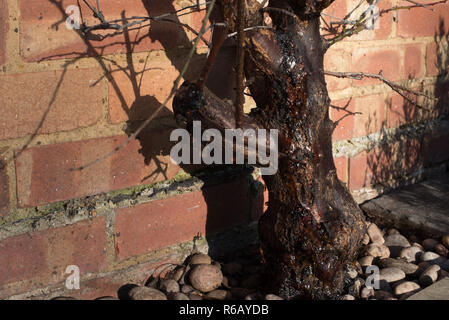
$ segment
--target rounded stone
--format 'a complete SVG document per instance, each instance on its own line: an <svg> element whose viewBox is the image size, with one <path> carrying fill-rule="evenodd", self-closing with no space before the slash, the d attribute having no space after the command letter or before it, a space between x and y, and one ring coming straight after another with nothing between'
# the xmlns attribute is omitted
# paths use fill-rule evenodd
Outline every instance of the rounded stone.
<svg viewBox="0 0 449 320"><path fill-rule="evenodd" d="M400 234L400 233L397 229L393 228L389 229L388 229L386 233L387 235Z"/></svg>
<svg viewBox="0 0 449 320"><path fill-rule="evenodd" d="M190 300L203 300L203 298L199 295L195 293L190 293L188 296Z"/></svg>
<svg viewBox="0 0 449 320"><path fill-rule="evenodd" d="M159 290L149 287L142 287L138 286L131 289L128 294L130 299L133 300L167 300L167 298L165 294Z"/></svg>
<svg viewBox="0 0 449 320"><path fill-rule="evenodd" d="M364 245L368 245L370 241L370 238L368 234L364 234L363 238L362 239L362 244Z"/></svg>
<svg viewBox="0 0 449 320"><path fill-rule="evenodd" d="M393 297L392 293L386 291L380 290L376 290L374 296L375 299L381 300L385 300L393 298Z"/></svg>
<svg viewBox="0 0 449 320"><path fill-rule="evenodd" d="M363 299L369 299L369 298L374 296L375 292L373 288L363 287L360 292L360 298Z"/></svg>
<svg viewBox="0 0 449 320"><path fill-rule="evenodd" d="M268 294L265 296L265 300L284 300L283 298L274 294Z"/></svg>
<svg viewBox="0 0 449 320"><path fill-rule="evenodd" d="M186 267L184 266L179 266L173 271L172 275L172 279L178 282L179 281L180 281L186 271Z"/></svg>
<svg viewBox="0 0 449 320"><path fill-rule="evenodd" d="M387 259L382 259L378 261L378 266L382 268L390 268L392 267L397 268L403 271L406 275L415 274L419 267L416 265L412 263L410 263L400 259L386 258Z"/></svg>
<svg viewBox="0 0 449 320"><path fill-rule="evenodd" d="M447 257L448 255L448 250L443 244L439 243L435 245L434 248L435 253L439 254L440 256Z"/></svg>
<svg viewBox="0 0 449 320"><path fill-rule="evenodd" d="M422 247L423 245L424 250L429 251L433 251L436 244L438 244L438 241L434 239L428 238L429 239L425 239L422 243Z"/></svg>
<svg viewBox="0 0 449 320"><path fill-rule="evenodd" d="M182 285L181 290L182 293L186 294L191 292L195 289L192 286L188 285Z"/></svg>
<svg viewBox="0 0 449 320"><path fill-rule="evenodd" d="M358 261L361 266L362 267L366 267L372 265L374 258L373 256L368 256L370 255L363 257L358 260Z"/></svg>
<svg viewBox="0 0 449 320"><path fill-rule="evenodd" d="M189 264L193 266L193 265L206 264L211 264L212 260L207 254L199 253L192 255L189 260Z"/></svg>
<svg viewBox="0 0 449 320"><path fill-rule="evenodd" d="M410 246L410 247L403 248L400 252L399 257L407 261L408 262L414 262L418 261L423 252L419 247L414 246Z"/></svg>
<svg viewBox="0 0 449 320"><path fill-rule="evenodd" d="M410 244L408 240L403 236L399 234L394 234L387 236L385 239L385 245L389 248L390 252L390 256L394 258L398 257L402 249L410 246Z"/></svg>
<svg viewBox="0 0 449 320"><path fill-rule="evenodd" d="M431 264L432 265L438 265L441 267L447 260L447 259L433 252L427 251L429 252L426 252L422 255L420 260L423 262L427 262Z"/></svg>
<svg viewBox="0 0 449 320"><path fill-rule="evenodd" d="M384 268L380 270L379 276L379 280L384 280L388 282L389 283L401 280L405 278L406 274L401 269L394 267L387 267L389 268Z"/></svg>
<svg viewBox="0 0 449 320"><path fill-rule="evenodd" d="M52 300L76 300L76 298L67 296L58 296L51 299Z"/></svg>
<svg viewBox="0 0 449 320"><path fill-rule="evenodd" d="M190 299L186 294L179 292L172 292L168 294L168 299L171 300L190 300Z"/></svg>
<svg viewBox="0 0 449 320"><path fill-rule="evenodd" d="M420 286L416 283L412 281L406 281L399 284L394 287L394 294L397 295L401 295L403 294L412 292L416 290L420 289Z"/></svg>
<svg viewBox="0 0 449 320"><path fill-rule="evenodd" d="M219 290L214 290L210 292L207 293L206 298L214 300L228 300L232 298L232 297L229 291L225 290L223 290L217 289Z"/></svg>
<svg viewBox="0 0 449 320"><path fill-rule="evenodd" d="M367 233L369 236L372 243L379 244L384 244L385 240L380 229L378 228L376 224L372 223L371 223L367 229Z"/></svg>
<svg viewBox="0 0 449 320"><path fill-rule="evenodd" d="M220 269L213 265L207 264L199 264L194 267L190 273L189 278L191 285L196 289L202 292L207 292L212 291L219 287L222 283L223 277L222 273Z"/></svg>
<svg viewBox="0 0 449 320"><path fill-rule="evenodd" d="M166 292L164 293L178 292L180 291L179 284L175 280L171 279L165 279L167 280L162 280L159 287L161 291Z"/></svg>
<svg viewBox="0 0 449 320"><path fill-rule="evenodd" d="M434 283L438 278L438 272L441 268L437 265L431 265L420 275L419 279L419 283L424 286L428 286Z"/></svg>
<svg viewBox="0 0 449 320"><path fill-rule="evenodd" d="M343 300L355 300L355 297L349 294L347 294L343 296L342 299Z"/></svg>
<svg viewBox="0 0 449 320"><path fill-rule="evenodd" d="M375 257L384 258L388 258L390 255L390 251L388 247L384 245L373 244L369 244L371 245L366 246L365 251L366 254Z"/></svg>
<svg viewBox="0 0 449 320"><path fill-rule="evenodd" d="M110 296L102 296L104 297L99 297L94 300L118 300L118 298Z"/></svg>
<svg viewBox="0 0 449 320"><path fill-rule="evenodd" d="M443 235L441 241L444 246L448 249L449 249L449 234L445 234L447 235Z"/></svg>

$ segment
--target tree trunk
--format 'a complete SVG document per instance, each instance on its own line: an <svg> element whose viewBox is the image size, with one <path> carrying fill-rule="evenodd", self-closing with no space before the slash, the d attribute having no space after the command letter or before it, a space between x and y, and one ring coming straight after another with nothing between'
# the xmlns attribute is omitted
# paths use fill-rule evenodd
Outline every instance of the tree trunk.
<svg viewBox="0 0 449 320"><path fill-rule="evenodd" d="M275 292L286 298L309 298L318 299L333 298L340 293L343 287L343 267L356 257L365 228L363 214L347 190L337 178L332 152L332 133L335 125L329 118L330 103L323 74L323 59L326 47L319 30L319 12L329 5L331 1L318 1L270 0L270 16L273 22L273 29L257 29L246 33L245 48L245 72L250 91L257 105L250 115L243 118L243 128L254 127L279 130L279 153L278 172L274 175L263 177L269 191L268 208L259 223L259 232L264 260L270 272L268 290ZM185 83L174 100L175 115L188 121L199 120L206 124L203 128L216 128L222 130L235 127L233 107L217 98L205 88L203 90L194 84ZM247 0L247 26L263 25L263 14L258 3L252 0ZM235 31L235 1L223 0L218 3L224 17L231 29Z"/></svg>

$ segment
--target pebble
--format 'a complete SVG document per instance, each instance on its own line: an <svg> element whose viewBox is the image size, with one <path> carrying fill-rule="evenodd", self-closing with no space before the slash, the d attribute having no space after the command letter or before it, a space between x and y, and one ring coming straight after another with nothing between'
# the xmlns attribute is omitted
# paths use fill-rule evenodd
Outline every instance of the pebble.
<svg viewBox="0 0 449 320"><path fill-rule="evenodd" d="M399 284L394 287L394 294L397 295L401 295L403 294L412 292L416 290L420 289L420 286L416 283L412 281L406 281Z"/></svg>
<svg viewBox="0 0 449 320"><path fill-rule="evenodd" d="M193 267L192 271L190 272L189 279L192 286L196 289L202 292L208 292L213 290L219 287L222 283L223 277L221 270L215 266L210 264L200 264Z"/></svg>
<svg viewBox="0 0 449 320"><path fill-rule="evenodd" d="M285 300L279 296L278 296L274 294L268 294L265 296L265 300Z"/></svg>
<svg viewBox="0 0 449 320"><path fill-rule="evenodd" d="M374 258L375 257L367 255L369 256L367 256L363 257L358 260L358 261L361 266L362 267L366 267L372 265L372 263Z"/></svg>
<svg viewBox="0 0 449 320"><path fill-rule="evenodd" d="M413 246L411 246L404 248L400 251L399 258L405 259L408 262L414 262L418 261L423 252L420 248L412 245Z"/></svg>
<svg viewBox="0 0 449 320"><path fill-rule="evenodd" d="M411 246L418 247L420 249L422 250L420 251L424 251L424 249L422 245L417 242L415 242L411 244L413 245Z"/></svg>
<svg viewBox="0 0 449 320"><path fill-rule="evenodd" d="M447 259L433 252L427 251L429 252L426 252L422 255L420 260L423 262L427 262L431 264L432 265L439 265L441 268L447 260Z"/></svg>
<svg viewBox="0 0 449 320"><path fill-rule="evenodd" d="M260 295L262 294L260 294L256 292L257 293L252 293L248 295L243 299L245 300L262 300L263 296Z"/></svg>
<svg viewBox="0 0 449 320"><path fill-rule="evenodd" d="M192 286L188 285L182 285L181 290L181 292L186 294L191 292L195 289Z"/></svg>
<svg viewBox="0 0 449 320"><path fill-rule="evenodd" d="M374 289L366 287L363 287L360 292L360 298L363 299L369 299L369 298L374 296L375 292Z"/></svg>
<svg viewBox="0 0 449 320"><path fill-rule="evenodd" d="M65 296L58 296L51 299L52 300L77 300L73 297Z"/></svg>
<svg viewBox="0 0 449 320"><path fill-rule="evenodd" d="M231 263L226 263L223 267L223 272L226 274L230 275L234 275L240 273L242 270L242 266L240 263L234 262L229 262Z"/></svg>
<svg viewBox="0 0 449 320"><path fill-rule="evenodd" d="M131 300L167 300L167 298L165 294L161 291L150 287L142 287L138 286L131 289L128 294Z"/></svg>
<svg viewBox="0 0 449 320"><path fill-rule="evenodd" d="M188 296L190 300L203 300L203 298L199 295L195 293L190 293Z"/></svg>
<svg viewBox="0 0 449 320"><path fill-rule="evenodd" d="M392 267L397 268L401 270L407 275L413 274L417 271L419 267L415 264L407 262L403 260L390 258L385 258L387 259L382 259L378 261L378 266L382 268L390 268Z"/></svg>
<svg viewBox="0 0 449 320"><path fill-rule="evenodd" d="M172 279L178 282L179 281L180 281L184 274L186 270L186 267L184 266L179 266L173 271L172 278Z"/></svg>
<svg viewBox="0 0 449 320"><path fill-rule="evenodd" d="M193 265L206 264L211 264L212 260L208 255L202 253L198 253L191 256L191 258L189 260L189 264L193 266Z"/></svg>
<svg viewBox="0 0 449 320"><path fill-rule="evenodd" d="M439 254L440 256L447 257L449 252L447 248L443 245L440 243L439 243L435 245L434 249L435 253Z"/></svg>
<svg viewBox="0 0 449 320"><path fill-rule="evenodd" d="M363 280L359 278L360 279L356 279L352 285L350 286L348 291L350 295L351 295L358 298L359 296L360 298L360 293L361 289L364 284L364 282Z"/></svg>
<svg viewBox="0 0 449 320"><path fill-rule="evenodd" d="M110 296L102 296L104 297L99 297L94 300L118 300L118 298Z"/></svg>
<svg viewBox="0 0 449 320"><path fill-rule="evenodd" d="M444 246L448 249L449 249L449 234L444 235L442 236L442 240L441 241Z"/></svg>
<svg viewBox="0 0 449 320"><path fill-rule="evenodd" d="M434 283L438 278L438 272L440 269L441 268L437 265L432 265L426 269L420 276L419 279L419 283L424 286L428 286Z"/></svg>
<svg viewBox="0 0 449 320"><path fill-rule="evenodd" d="M388 282L389 283L401 280L405 278L406 274L401 269L394 267L387 267L389 268L384 268L380 270L379 276L379 280L384 280Z"/></svg>
<svg viewBox="0 0 449 320"><path fill-rule="evenodd" d="M166 280L162 280L159 287L161 291L165 292L163 293L179 292L180 290L178 282L172 279L168 279Z"/></svg>
<svg viewBox="0 0 449 320"><path fill-rule="evenodd" d="M446 271L442 269L441 268L438 272L439 279L441 279L445 277L449 277L449 272Z"/></svg>
<svg viewBox="0 0 449 320"><path fill-rule="evenodd" d="M385 238L385 245L389 248L390 252L390 256L394 258L398 257L402 249L410 246L410 244L408 240L403 236L399 234L392 234L394 235L390 235Z"/></svg>
<svg viewBox="0 0 449 320"><path fill-rule="evenodd" d="M171 300L190 300L190 299L186 294L179 292L172 292L168 294L168 299Z"/></svg>
<svg viewBox="0 0 449 320"><path fill-rule="evenodd" d="M392 229L388 229L386 233L387 235L400 234L400 233L397 229L391 228Z"/></svg>
<svg viewBox="0 0 449 320"><path fill-rule="evenodd" d="M371 244L367 246L366 246L365 250L366 254L374 257L387 258L390 256L390 251L388 247L384 245Z"/></svg>
<svg viewBox="0 0 449 320"><path fill-rule="evenodd" d="M378 228L376 224L372 223L371 223L367 229L367 233L372 243L379 244L384 244L385 240L380 229Z"/></svg>
<svg viewBox="0 0 449 320"><path fill-rule="evenodd" d="M208 293L207 293L206 297L213 300L228 300L232 298L232 297L229 291L225 290L222 290L218 289L219 290L214 290Z"/></svg>
<svg viewBox="0 0 449 320"><path fill-rule="evenodd" d="M355 297L349 294L347 294L343 296L342 299L343 300L355 300Z"/></svg>
<svg viewBox="0 0 449 320"><path fill-rule="evenodd" d="M436 244L438 244L438 241L430 238L426 239L422 242L422 244L423 248L427 251L433 251Z"/></svg>

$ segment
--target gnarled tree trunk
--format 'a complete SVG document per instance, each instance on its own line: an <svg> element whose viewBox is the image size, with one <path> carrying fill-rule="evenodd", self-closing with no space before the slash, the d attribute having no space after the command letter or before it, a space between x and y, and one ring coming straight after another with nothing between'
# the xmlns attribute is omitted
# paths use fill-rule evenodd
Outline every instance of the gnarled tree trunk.
<svg viewBox="0 0 449 320"><path fill-rule="evenodd" d="M259 222L259 231L263 256L270 272L269 289L286 298L332 298L341 292L343 285L343 266L355 258L365 227L363 215L347 190L337 178L332 152L331 138L334 125L329 118L330 103L323 74L323 59L326 49L325 42L319 32L319 14L332 1L308 0L270 0L268 11L273 22L273 29L255 29L246 33L245 48L245 72L250 91L258 106L242 121L243 128L279 129L279 165L277 174L263 177L269 191L268 209ZM235 127L233 106L220 100L207 89L192 83L184 83L174 101L174 115L187 121L187 127L194 120L201 120L203 128L216 128L222 130ZM263 25L263 11L255 0L247 0L246 26ZM231 33L235 28L235 1L223 0L218 3L224 19L229 24Z"/></svg>

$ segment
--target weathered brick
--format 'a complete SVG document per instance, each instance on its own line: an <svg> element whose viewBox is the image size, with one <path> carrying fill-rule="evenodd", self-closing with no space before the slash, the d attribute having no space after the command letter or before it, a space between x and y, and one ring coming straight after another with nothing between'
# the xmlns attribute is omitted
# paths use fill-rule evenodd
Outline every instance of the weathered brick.
<svg viewBox="0 0 449 320"><path fill-rule="evenodd" d="M400 126L407 123L411 123L418 120L420 116L420 109L414 105L405 100L403 97L396 93L391 93L388 97L386 102L387 106L387 127L391 128Z"/></svg>
<svg viewBox="0 0 449 320"><path fill-rule="evenodd" d="M81 276L87 273L102 271L106 268L106 238L105 221L103 216L92 220L79 222L72 225L36 232L31 232L27 234L8 238L0 242L0 284L10 295L19 293L32 288L37 288L64 281L68 275L64 274L68 265L75 265L79 267ZM14 286L5 286L14 282L19 282Z"/></svg>
<svg viewBox="0 0 449 320"><path fill-rule="evenodd" d="M144 67L148 70L132 79L122 71L112 73L113 81L109 81L109 116L111 123L117 123L129 120L146 120L154 111L166 98L170 93L173 84L179 73L176 68L172 65L168 59L161 60L156 62L148 61L148 63L142 61L133 65L135 72L141 72ZM166 106L158 115L158 117L168 116L172 115L171 100Z"/></svg>
<svg viewBox="0 0 449 320"><path fill-rule="evenodd" d="M351 54L343 49L338 49L331 47L326 53L324 59L324 69L328 71L341 72L345 72L350 70L351 62ZM347 78L338 78L331 76L325 76L328 91L333 91L348 88L351 84L351 80Z"/></svg>
<svg viewBox="0 0 449 320"><path fill-rule="evenodd" d="M248 221L250 212L248 193L248 184L245 178L237 181L206 188L201 191L197 191L147 203L134 207L118 209L115 224L116 255L118 260L122 260L134 256L140 255L181 242L190 240L199 233L206 235Z"/></svg>
<svg viewBox="0 0 449 320"><path fill-rule="evenodd" d="M366 186L366 182L370 180L371 175L369 169L367 165L367 156L366 152L363 152L349 159L349 190L357 190L361 188Z"/></svg>
<svg viewBox="0 0 449 320"><path fill-rule="evenodd" d="M348 180L347 173L347 164L348 162L346 157L336 157L335 159L334 157L334 162L339 180L346 184L347 184Z"/></svg>
<svg viewBox="0 0 449 320"><path fill-rule="evenodd" d="M0 217L8 213L8 212L10 205L9 200L10 202L9 189L9 178L7 172L7 163L5 157L1 156L2 150L1 148L0 151Z"/></svg>
<svg viewBox="0 0 449 320"><path fill-rule="evenodd" d="M423 68L422 47L419 43L418 45L412 44L414 45L406 45L404 49L404 79L418 78L423 75Z"/></svg>
<svg viewBox="0 0 449 320"><path fill-rule="evenodd" d="M8 11L7 0L0 0L0 66L5 64L7 61L7 52L6 48L7 36L9 29L9 16Z"/></svg>
<svg viewBox="0 0 449 320"><path fill-rule="evenodd" d="M187 45L189 39L181 27L175 24L160 21L151 23L151 27L131 31L127 34L122 34L106 38L100 42L94 35L87 41L80 33L66 28L65 21L67 16L64 12L68 6L77 4L77 0L64 0L57 5L47 0L19 0L20 16L20 47L22 57L27 61L37 61L42 59L61 58L89 55L118 53L137 52L159 49L171 49ZM157 16L164 13L174 12L179 8L171 1L151 1L131 0L127 1L117 0L110 0L101 8L105 17L109 20L119 19L134 16ZM83 15L87 25L98 24L98 20L93 18L92 14L84 3L80 1ZM102 31L98 34L113 33L110 31Z"/></svg>
<svg viewBox="0 0 449 320"><path fill-rule="evenodd" d="M401 37L419 37L434 36L438 34L446 34L449 30L449 4L440 4L432 7L433 11L426 8L414 8L410 10L399 10L398 15L397 35ZM426 5L435 1L431 0L424 0L419 2ZM401 1L399 5L409 6L411 5L408 1Z"/></svg>
<svg viewBox="0 0 449 320"><path fill-rule="evenodd" d="M25 150L16 160L18 203L20 207L32 206L94 194L173 178L179 168L170 161L169 156L171 144L168 129L158 131L149 131L142 134L140 140L134 140L127 146L105 160L81 171L70 169L79 167L97 159L119 146L128 137L120 136L94 139L36 147Z"/></svg>
<svg viewBox="0 0 449 320"><path fill-rule="evenodd" d="M390 80L395 81L400 80L402 74L400 66L401 65L400 52L398 48L389 46L391 47L381 47L377 48L369 47L363 47L355 49L352 56L352 71L357 72L373 73L378 74L381 70L384 77ZM353 80L353 85L358 86L377 84L381 83L379 80L370 78L365 78L362 80Z"/></svg>
<svg viewBox="0 0 449 320"><path fill-rule="evenodd" d="M66 131L89 126L97 122L102 115L103 81L91 87L92 83L102 76L98 69L76 69L78 70L54 71L5 75L0 76L0 96L2 97L0 125L0 139L4 139L20 137L35 133L46 133Z"/></svg>
<svg viewBox="0 0 449 320"><path fill-rule="evenodd" d="M336 141L348 139L353 138L354 122L358 120L357 117L359 115L353 115L349 113L354 112L354 100L345 99L343 100L332 101L331 103L334 107L330 107L330 117L332 121L337 122L338 120L338 124L333 133L332 140ZM336 107L341 108L345 108L345 110L334 108Z"/></svg>
<svg viewBox="0 0 449 320"><path fill-rule="evenodd" d="M386 100L383 95L379 94L380 95L373 95L361 97L354 98L354 112L359 112L354 117L354 124L353 137L358 137L377 132L384 126L384 120L385 118L384 113Z"/></svg>

